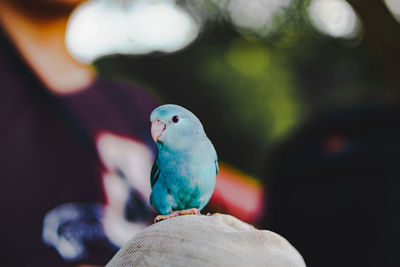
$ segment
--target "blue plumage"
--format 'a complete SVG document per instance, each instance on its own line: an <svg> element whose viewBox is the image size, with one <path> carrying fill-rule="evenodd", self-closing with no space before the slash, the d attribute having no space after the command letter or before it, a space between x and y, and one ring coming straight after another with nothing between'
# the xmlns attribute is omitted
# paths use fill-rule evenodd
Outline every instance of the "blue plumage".
<svg viewBox="0 0 400 267"><path fill-rule="evenodd" d="M201 210L208 202L214 190L216 174L218 173L218 162L216 152L212 144L205 134L202 124L193 113L179 106L170 104L158 107L151 113L150 120L152 123L151 132L158 148L158 153L151 172L151 180L152 192L150 200L153 207L162 214L168 214L174 211L195 208Z"/></svg>

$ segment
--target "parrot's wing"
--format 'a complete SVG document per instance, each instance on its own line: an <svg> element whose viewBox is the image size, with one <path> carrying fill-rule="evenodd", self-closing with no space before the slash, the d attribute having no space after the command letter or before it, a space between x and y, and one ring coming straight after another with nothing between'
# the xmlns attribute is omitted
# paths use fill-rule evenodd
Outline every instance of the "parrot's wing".
<svg viewBox="0 0 400 267"><path fill-rule="evenodd" d="M159 166L158 168L157 160L155 160L152 167L151 174L151 187L152 189L154 185L157 181L159 177L160 173Z"/></svg>
<svg viewBox="0 0 400 267"><path fill-rule="evenodd" d="M220 173L219 172L218 159L215 160L216 174Z"/></svg>

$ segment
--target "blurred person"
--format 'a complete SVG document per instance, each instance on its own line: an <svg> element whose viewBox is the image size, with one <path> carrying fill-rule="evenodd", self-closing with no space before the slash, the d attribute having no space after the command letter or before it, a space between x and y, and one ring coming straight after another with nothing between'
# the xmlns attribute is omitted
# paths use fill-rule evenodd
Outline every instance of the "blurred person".
<svg viewBox="0 0 400 267"><path fill-rule="evenodd" d="M157 106L156 100L149 94L128 84L99 78L92 67L80 64L73 60L65 49L64 38L69 14L82 1L64 0L55 1L45 0L0 0L0 82L1 168L0 205L1 209L0 242L2 266L74 266L78 264L105 264L123 243L150 223L155 215L149 205L150 185L149 176L155 148L150 135L149 113ZM255 222L261 211L261 185L247 175L222 163L209 211L227 212L251 223Z"/></svg>
<svg viewBox="0 0 400 267"><path fill-rule="evenodd" d="M116 250L127 232L136 232L145 227L154 215L146 204L150 189L148 177L153 159L154 145L150 136L149 113L158 105L151 95L126 83L120 83L98 78L92 67L79 64L68 55L64 43L64 35L69 15L75 6L81 2L76 0L17 0L0 0L0 148L0 174L1 178L0 191L0 257L2 266L70 266L80 263L105 264ZM126 219L141 223L127 223ZM44 243L56 247L58 252ZM42 236L43 223L45 227Z"/></svg>

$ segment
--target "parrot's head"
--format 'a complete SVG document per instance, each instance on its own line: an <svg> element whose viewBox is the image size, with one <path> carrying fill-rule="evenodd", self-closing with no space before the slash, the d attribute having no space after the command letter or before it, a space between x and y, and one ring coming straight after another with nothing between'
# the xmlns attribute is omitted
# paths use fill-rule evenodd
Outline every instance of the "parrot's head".
<svg viewBox="0 0 400 267"><path fill-rule="evenodd" d="M194 114L181 106L170 104L160 106L154 110L152 112L150 116L151 126L151 135L158 146L166 146L172 149L184 148L187 144L188 146L198 138L203 138L205 134L202 124Z"/></svg>

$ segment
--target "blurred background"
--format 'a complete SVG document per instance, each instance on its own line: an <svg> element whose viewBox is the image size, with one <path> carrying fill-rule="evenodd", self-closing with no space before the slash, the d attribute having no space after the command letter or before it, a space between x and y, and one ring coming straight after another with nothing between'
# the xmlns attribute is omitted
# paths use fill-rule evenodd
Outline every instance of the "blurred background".
<svg viewBox="0 0 400 267"><path fill-rule="evenodd" d="M218 153L222 171L217 180L216 191L206 211L228 212L261 228L275 231L289 240L303 256L308 266L399 266L397 255L400 232L400 198L397 192L400 187L399 155L400 141L400 1L395 0L192 0L94 0L83 2L73 8L66 27L65 45L68 52L77 63L93 68L100 78L130 84L149 92L160 103L175 103L188 108L200 118Z"/></svg>

